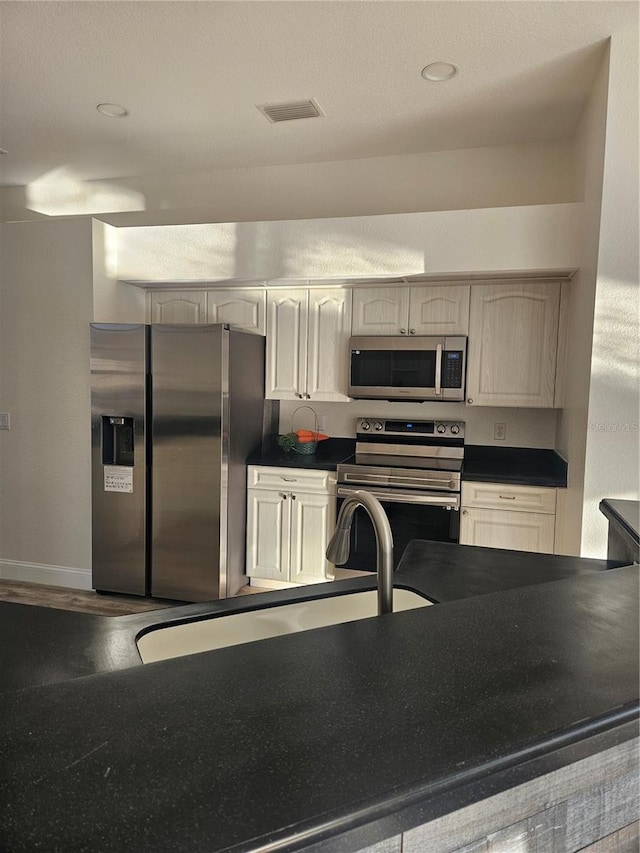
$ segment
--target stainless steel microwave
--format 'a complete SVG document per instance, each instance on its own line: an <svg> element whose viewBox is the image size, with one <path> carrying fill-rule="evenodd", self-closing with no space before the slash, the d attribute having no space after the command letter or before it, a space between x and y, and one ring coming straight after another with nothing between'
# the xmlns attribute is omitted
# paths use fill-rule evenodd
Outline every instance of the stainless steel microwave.
<svg viewBox="0 0 640 853"><path fill-rule="evenodd" d="M428 400L463 401L465 394L465 382L467 337L443 337L429 336L408 338L380 337L352 337L350 341L349 380L349 396L355 399L382 399L396 401L424 401Z"/></svg>

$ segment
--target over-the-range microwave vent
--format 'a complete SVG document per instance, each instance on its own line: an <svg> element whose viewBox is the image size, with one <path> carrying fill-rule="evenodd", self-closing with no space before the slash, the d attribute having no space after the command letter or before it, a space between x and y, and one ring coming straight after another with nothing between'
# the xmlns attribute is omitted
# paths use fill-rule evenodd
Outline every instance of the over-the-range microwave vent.
<svg viewBox="0 0 640 853"><path fill-rule="evenodd" d="M324 114L318 105L312 98L308 100L287 102L276 104L255 105L271 123L289 121L307 118L324 116Z"/></svg>

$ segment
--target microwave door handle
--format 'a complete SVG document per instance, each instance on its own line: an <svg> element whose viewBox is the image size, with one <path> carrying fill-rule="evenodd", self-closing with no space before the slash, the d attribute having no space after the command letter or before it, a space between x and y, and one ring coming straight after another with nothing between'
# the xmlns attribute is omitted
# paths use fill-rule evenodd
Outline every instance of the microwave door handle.
<svg viewBox="0 0 640 853"><path fill-rule="evenodd" d="M441 382L442 360L442 355L443 347L442 343L438 343L436 346L435 381L435 395L441 395Z"/></svg>

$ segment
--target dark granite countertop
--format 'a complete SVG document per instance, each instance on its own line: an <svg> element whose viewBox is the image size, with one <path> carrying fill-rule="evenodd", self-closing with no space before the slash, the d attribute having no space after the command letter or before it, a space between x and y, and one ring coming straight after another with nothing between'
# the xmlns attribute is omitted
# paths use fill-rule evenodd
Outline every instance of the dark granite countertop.
<svg viewBox="0 0 640 853"><path fill-rule="evenodd" d="M315 453L311 454L300 454L294 451L285 452L274 442L264 449L258 448L251 453L247 460L247 464L281 467L290 467L323 470L336 470L337 465L353 455L355 448L355 439L345 438L330 438L318 443Z"/></svg>
<svg viewBox="0 0 640 853"><path fill-rule="evenodd" d="M613 499L603 499L600 503L599 507L601 511L609 521L615 523L636 545L640 544L640 502L631 500Z"/></svg>
<svg viewBox="0 0 640 853"><path fill-rule="evenodd" d="M465 456L462 474L462 480L557 487L567 487L567 463L555 450L549 449L471 445L467 444L465 448Z"/></svg>
<svg viewBox="0 0 640 853"><path fill-rule="evenodd" d="M462 480L557 487L567 487L567 463L555 450L547 449L474 445L466 444L462 475ZM306 468L324 470L335 470L338 464L352 460L355 449L355 438L331 438L319 443L315 454L307 455L283 451L274 441L265 449L258 448L247 458L247 464L282 467Z"/></svg>
<svg viewBox="0 0 640 853"><path fill-rule="evenodd" d="M59 611L46 622L41 608L4 604L0 611L3 654L31 639L30 654L50 647L56 634L72 660L53 661L33 674L32 687L5 686L1 701L3 771L0 781L0 838L6 851L137 850L242 851L273 850L351 850L471 802L632 736L638 707L638 567L605 570L608 562L546 557L460 546L413 542L397 573L396 582L446 603L147 665L136 665L133 637L146 627L228 610L240 610L341 591L372 588L373 577L121 617L91 617ZM502 559L494 578L488 569ZM9 609L16 615L5 629ZM460 574L457 589L449 575Z"/></svg>
<svg viewBox="0 0 640 853"><path fill-rule="evenodd" d="M620 561L512 551L501 549L459 545L421 540L413 540L407 547L396 571L396 584L423 590L432 601L442 603L522 587L526 587L595 572L601 572L623 566Z"/></svg>

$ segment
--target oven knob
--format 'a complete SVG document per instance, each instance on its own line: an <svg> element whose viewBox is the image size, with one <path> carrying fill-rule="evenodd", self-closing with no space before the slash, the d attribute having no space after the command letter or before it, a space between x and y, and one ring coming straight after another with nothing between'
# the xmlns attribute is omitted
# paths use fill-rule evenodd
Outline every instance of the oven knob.
<svg viewBox="0 0 640 853"><path fill-rule="evenodd" d="M459 427L456 423L451 426L451 430L450 430L452 434L456 435L460 432L460 428Z"/></svg>
<svg viewBox="0 0 640 853"><path fill-rule="evenodd" d="M383 428L383 424L380 422L375 422L374 425L374 429L378 431L381 431Z"/></svg>
<svg viewBox="0 0 640 853"><path fill-rule="evenodd" d="M370 423L367 421L365 420L361 422L361 429L366 431L370 429Z"/></svg>
<svg viewBox="0 0 640 853"><path fill-rule="evenodd" d="M436 430L437 428L437 432L442 434L446 432L446 426L443 424L438 424Z"/></svg>

